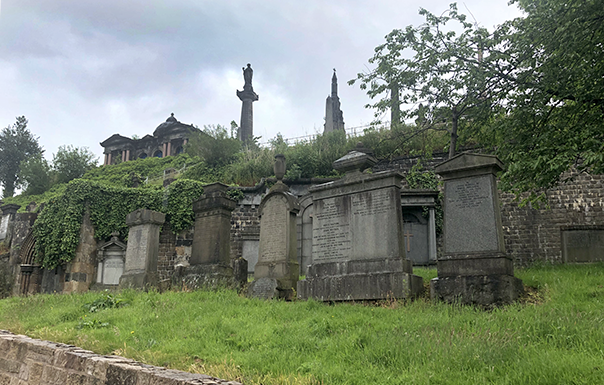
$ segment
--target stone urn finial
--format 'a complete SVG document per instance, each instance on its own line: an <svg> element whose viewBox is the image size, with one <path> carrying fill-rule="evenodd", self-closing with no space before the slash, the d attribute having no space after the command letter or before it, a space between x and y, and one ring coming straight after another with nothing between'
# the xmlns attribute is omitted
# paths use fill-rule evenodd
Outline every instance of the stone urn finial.
<svg viewBox="0 0 604 385"><path fill-rule="evenodd" d="M271 191L278 191L285 192L289 190L288 186L282 181L286 171L286 165L285 156L281 154L275 155L274 171L277 181L277 182L271 189Z"/></svg>
<svg viewBox="0 0 604 385"><path fill-rule="evenodd" d="M274 172L276 177L278 181L282 180L285 174L286 170L286 165L285 156L281 154L277 154L276 156L275 154Z"/></svg>

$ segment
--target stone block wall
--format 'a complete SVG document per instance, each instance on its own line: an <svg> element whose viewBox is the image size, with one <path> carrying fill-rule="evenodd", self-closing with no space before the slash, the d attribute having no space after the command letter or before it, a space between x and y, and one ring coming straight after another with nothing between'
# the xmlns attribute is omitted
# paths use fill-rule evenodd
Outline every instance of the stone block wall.
<svg viewBox="0 0 604 385"><path fill-rule="evenodd" d="M517 266L526 266L538 261L562 263L562 256L561 231L563 226L604 226L604 175L573 174L573 179L545 192L546 196L546 202L549 207L535 208L530 205L519 207L512 194L501 193L502 219L506 249L509 254L513 256Z"/></svg>
<svg viewBox="0 0 604 385"><path fill-rule="evenodd" d="M208 384L219 385L241 385L237 382L228 381L201 374L194 374L141 364L132 360L116 356L103 356L69 345L55 343L33 339L22 335L15 335L9 332L0 330L0 385L39 385L43 384L54 385L141 385L146 384L163 385Z"/></svg>
<svg viewBox="0 0 604 385"><path fill-rule="evenodd" d="M246 204L242 203L237 205L236 209L232 212L231 221L231 249L230 251L232 260L242 257L243 251L243 242L249 235L259 237L260 222L258 214L258 206L254 204Z"/></svg>

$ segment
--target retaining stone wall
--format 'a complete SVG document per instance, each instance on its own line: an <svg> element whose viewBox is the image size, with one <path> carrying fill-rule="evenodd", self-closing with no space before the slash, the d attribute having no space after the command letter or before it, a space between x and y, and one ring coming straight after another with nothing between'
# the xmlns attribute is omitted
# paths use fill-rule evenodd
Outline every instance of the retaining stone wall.
<svg viewBox="0 0 604 385"><path fill-rule="evenodd" d="M103 384L112 385L182 385L186 384L209 385L242 385L237 382L223 380L200 374L194 374L141 364L132 360L117 356L103 356L69 345L55 343L33 339L22 335L15 335L7 331L0 330L0 385L36 385L40 384L57 385L99 385Z"/></svg>

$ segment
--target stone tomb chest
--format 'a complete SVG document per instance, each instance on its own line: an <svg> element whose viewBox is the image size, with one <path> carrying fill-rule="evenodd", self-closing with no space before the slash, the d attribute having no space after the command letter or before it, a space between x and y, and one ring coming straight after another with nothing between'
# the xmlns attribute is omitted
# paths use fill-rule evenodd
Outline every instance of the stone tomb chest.
<svg viewBox="0 0 604 385"><path fill-rule="evenodd" d="M124 270L125 255L127 246L118 239L119 233L113 232L110 240L99 247L97 255L98 266L97 269L97 285L110 286L117 286Z"/></svg>
<svg viewBox="0 0 604 385"><path fill-rule="evenodd" d="M334 168L347 172L341 180L316 186L310 189L313 201L313 224L312 263L308 268L306 280L298 282L298 297L303 298L312 298L323 301L364 300L413 297L423 289L422 278L412 275L411 262L406 259L403 241L400 185L402 177L399 173L390 171L370 175L362 174L361 170L376 162L370 155L352 150L348 155L334 162Z"/></svg>

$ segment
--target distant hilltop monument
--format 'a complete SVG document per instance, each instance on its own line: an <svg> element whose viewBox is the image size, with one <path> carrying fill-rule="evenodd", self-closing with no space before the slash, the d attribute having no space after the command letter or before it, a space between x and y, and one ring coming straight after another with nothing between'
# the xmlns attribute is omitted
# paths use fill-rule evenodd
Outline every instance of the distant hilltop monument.
<svg viewBox="0 0 604 385"><path fill-rule="evenodd" d="M149 157L157 157L161 158L182 153L187 142L193 132L201 132L195 126L183 123L177 120L173 113L167 119L156 128L152 135L148 134L139 139L129 138L116 133L99 144L104 148L104 160L103 165L107 165L138 159L143 159Z"/></svg>
<svg viewBox="0 0 604 385"><path fill-rule="evenodd" d="M331 95L327 97L326 102L326 109L325 118L324 133L331 132L337 130L345 130L343 117L343 113L340 107L340 101L337 92L337 81L336 70L334 67L333 72L331 87Z"/></svg>
<svg viewBox="0 0 604 385"><path fill-rule="evenodd" d="M242 91L237 90L237 95L242 102L242 108L240 124L238 132L238 139L244 142L246 142L253 139L253 108L252 103L258 100L259 96L254 92L252 84L253 70L248 62L247 67L243 67L244 86Z"/></svg>

